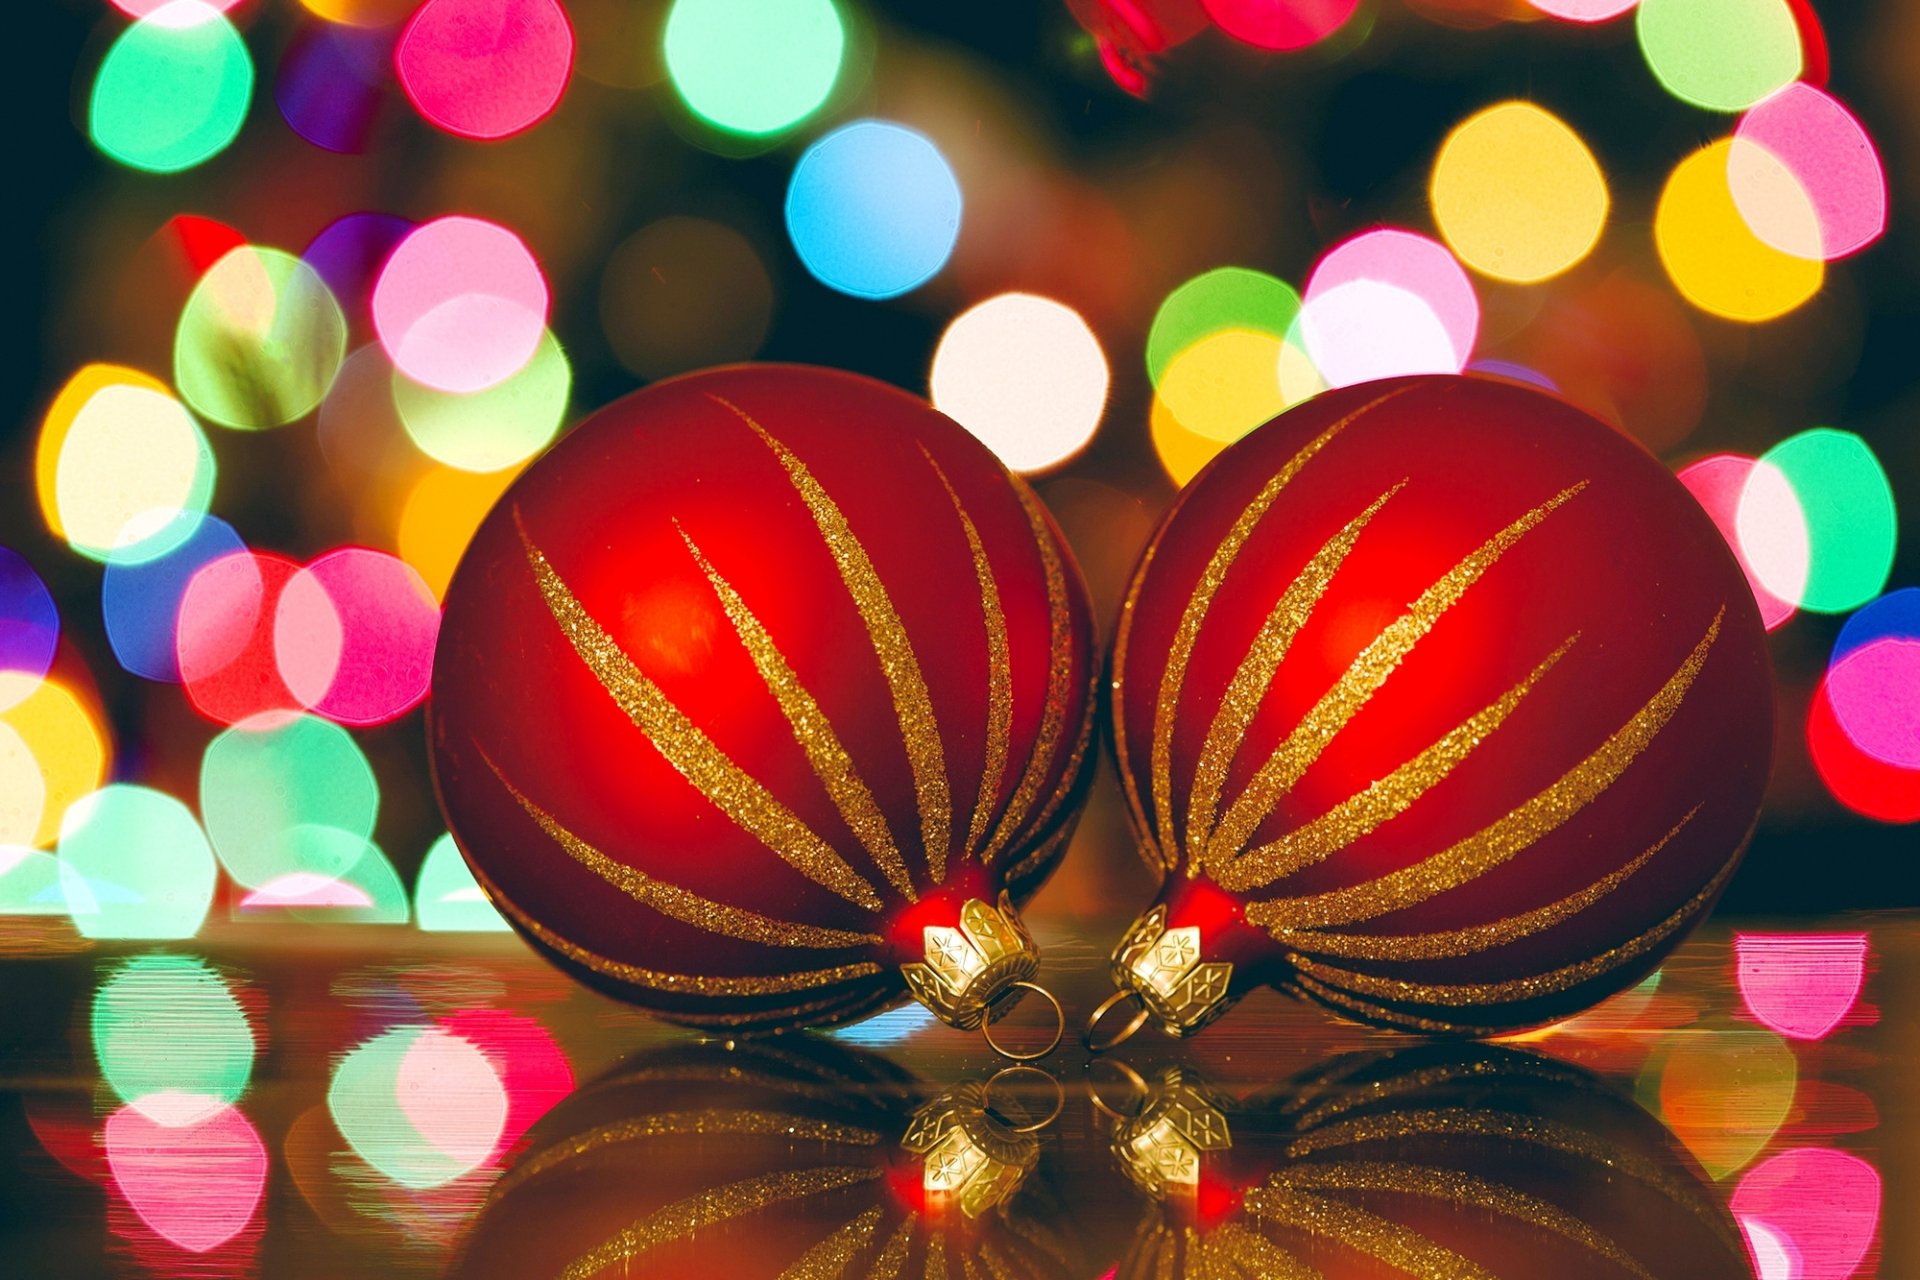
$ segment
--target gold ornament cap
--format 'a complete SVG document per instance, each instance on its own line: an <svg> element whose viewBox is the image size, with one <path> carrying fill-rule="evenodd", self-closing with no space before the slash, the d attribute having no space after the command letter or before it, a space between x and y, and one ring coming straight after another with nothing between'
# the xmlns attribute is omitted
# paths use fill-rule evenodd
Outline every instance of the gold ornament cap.
<svg viewBox="0 0 1920 1280"><path fill-rule="evenodd" d="M911 994L943 1022L962 1030L975 1030L1009 1010L1039 969L1039 950L1016 913L1008 893L1001 892L996 906L978 898L965 899L959 910L957 927L930 925L924 928L924 959L903 964L901 970Z"/></svg>
<svg viewBox="0 0 1920 1280"><path fill-rule="evenodd" d="M1030 1128L1015 1128L996 1119L987 1107L991 1082L969 1082L950 1091L919 1108L901 1142L903 1149L922 1158L922 1186L926 1192L953 1195L965 1217L974 1218L1010 1199L1039 1160L1040 1142L1033 1132L1051 1121L1052 1116Z"/></svg>
<svg viewBox="0 0 1920 1280"><path fill-rule="evenodd" d="M1146 1099L1138 1113L1115 1123L1110 1147L1127 1176L1145 1192L1157 1199L1197 1189L1205 1153L1231 1148L1231 1132L1225 1113L1206 1085L1179 1066L1167 1067L1154 1084L1147 1086Z"/></svg>
<svg viewBox="0 0 1920 1280"><path fill-rule="evenodd" d="M1168 907L1161 903L1137 919L1115 947L1110 960L1110 973L1118 990L1094 1015L1095 1021L1117 1002L1130 998L1138 1002L1141 1010L1125 1031L1097 1044L1092 1040L1093 1024L1088 1027L1089 1047L1108 1048L1126 1038L1142 1021L1151 1020L1168 1034L1179 1038L1193 1035L1223 1014L1235 1000L1229 992L1234 966L1228 962L1202 959L1203 938L1199 927L1167 928Z"/></svg>

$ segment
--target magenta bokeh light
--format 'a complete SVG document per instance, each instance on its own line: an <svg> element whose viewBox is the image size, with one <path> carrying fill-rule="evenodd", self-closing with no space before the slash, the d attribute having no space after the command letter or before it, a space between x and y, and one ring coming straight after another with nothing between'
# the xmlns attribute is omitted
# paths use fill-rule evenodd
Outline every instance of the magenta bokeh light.
<svg viewBox="0 0 1920 1280"><path fill-rule="evenodd" d="M1795 616L1796 606L1770 592L1757 575L1740 541L1738 530L1738 515L1742 494L1746 491L1749 474L1757 464L1755 459L1734 454L1717 454L1688 465L1678 472L1678 478L1700 503L1728 543L1752 591L1766 629L1772 631ZM1799 521L1804 543L1804 522Z"/></svg>
<svg viewBox="0 0 1920 1280"><path fill-rule="evenodd" d="M1239 40L1263 49L1282 51L1304 48L1327 38L1351 19L1358 7L1358 0L1201 0L1206 12L1223 31Z"/></svg>
<svg viewBox="0 0 1920 1280"><path fill-rule="evenodd" d="M574 57L574 34L564 9L556 0L427 0L411 17L395 49L395 68L406 96L426 120L449 133L481 140L500 139L530 128L554 110L568 84Z"/></svg>
<svg viewBox="0 0 1920 1280"><path fill-rule="evenodd" d="M206 1253L244 1231L258 1210L267 1173L267 1155L256 1129L236 1107L224 1106L189 1125L165 1127L142 1113L137 1104L128 1103L107 1118L102 1139L115 1185L141 1219L159 1235L189 1252Z"/></svg>
<svg viewBox="0 0 1920 1280"><path fill-rule="evenodd" d="M537 262L520 238L508 229L478 218L451 215L424 224L409 233L388 256L372 293L374 327L394 366L414 381L445 392L470 393L497 385L521 370L532 358L544 332L550 305L549 288Z"/></svg>
<svg viewBox="0 0 1920 1280"><path fill-rule="evenodd" d="M1846 1280L1854 1274L1870 1248L1879 1225L1882 1190L1881 1180L1874 1167L1858 1157L1829 1148L1789 1149L1753 1167L1743 1176L1730 1201L1733 1214L1745 1227L1759 1226L1779 1247L1779 1256L1797 1267L1778 1280Z"/></svg>
<svg viewBox="0 0 1920 1280"><path fill-rule="evenodd" d="M1737 983L1744 1006L1756 1020L1790 1039L1819 1040L1831 1033L1855 1006L1863 983L1869 942L1866 934L1762 934L1742 932L1735 935Z"/></svg>
<svg viewBox="0 0 1920 1280"><path fill-rule="evenodd" d="M1763 100L1745 114L1735 132L1736 143L1728 157L1730 188L1744 219L1758 238L1782 252L1804 258L1835 259L1858 252L1883 234L1887 213L1887 182L1880 156L1860 120L1834 97L1811 85L1798 81ZM1809 207L1780 209L1779 171L1783 167Z"/></svg>
<svg viewBox="0 0 1920 1280"><path fill-rule="evenodd" d="M404 714L426 696L440 617L437 599L415 569L392 555L367 548L347 547L320 556L289 581L278 602L274 633L275 652L282 680L302 705L335 722L358 726L382 723Z"/></svg>

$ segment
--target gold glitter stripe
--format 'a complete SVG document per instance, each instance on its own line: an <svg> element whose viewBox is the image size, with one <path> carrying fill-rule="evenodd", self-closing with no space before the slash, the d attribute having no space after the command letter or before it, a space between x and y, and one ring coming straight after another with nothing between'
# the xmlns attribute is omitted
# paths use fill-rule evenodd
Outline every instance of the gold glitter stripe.
<svg viewBox="0 0 1920 1280"><path fill-rule="evenodd" d="M1053 767L1063 733L1072 677L1072 653L1066 570L1043 511L1031 488L1016 476L1012 478L1045 572L1049 622L1049 663L1045 702L1036 739L1020 781L982 857L985 862L998 857L1021 831L1041 787Z"/></svg>
<svg viewBox="0 0 1920 1280"><path fill-rule="evenodd" d="M878 911L884 904L871 885L755 779L739 767L679 710L628 656L577 599L527 533L516 507L514 514L529 565L555 622L599 683L667 761L723 813L809 879L859 905Z"/></svg>
<svg viewBox="0 0 1920 1280"><path fill-rule="evenodd" d="M1006 869L1004 880L1009 883L1017 881L1029 873L1055 853L1063 842L1070 839L1075 828L1071 826L1064 826L1045 840L1030 853Z"/></svg>
<svg viewBox="0 0 1920 1280"><path fill-rule="evenodd" d="M572 1139L563 1147L551 1148L518 1165L495 1185L491 1194L496 1200L530 1179L609 1147L665 1136L730 1134L735 1135L783 1136L793 1139L869 1147L879 1144L881 1135L871 1130L795 1114L760 1110L715 1109L672 1111L621 1120L592 1129Z"/></svg>
<svg viewBox="0 0 1920 1280"><path fill-rule="evenodd" d="M1315 932L1289 936L1291 941L1308 954L1386 962L1397 960L1455 957L1506 945L1562 923L1608 895L1639 870L1676 836L1699 811L1698 805L1672 829L1622 867L1577 892L1538 909L1483 925L1423 934L1390 936L1323 933Z"/></svg>
<svg viewBox="0 0 1920 1280"><path fill-rule="evenodd" d="M839 1280L855 1257L866 1250L884 1216L884 1208L876 1206L866 1210L841 1226L810 1248L790 1266L780 1273L778 1280Z"/></svg>
<svg viewBox="0 0 1920 1280"><path fill-rule="evenodd" d="M1160 529L1148 543L1130 581L1115 627L1111 655L1111 681L1109 703L1112 719L1112 740L1116 766L1126 802L1132 814L1137 853L1151 871L1162 872L1173 867L1174 850L1160 847L1142 798L1131 760L1126 728L1124 674L1139 597L1158 550L1165 525L1164 519Z"/></svg>
<svg viewBox="0 0 1920 1280"><path fill-rule="evenodd" d="M881 935L847 931L780 920L712 900L683 888L654 879L638 869L614 860L575 834L517 788L483 750L482 757L502 785L551 840L582 865L639 902L668 917L709 932L771 946L834 949L883 943Z"/></svg>
<svg viewBox="0 0 1920 1280"><path fill-rule="evenodd" d="M985 734L985 756L975 805L969 826L966 849L985 854L984 840L998 796L1010 752L1013 698L1009 632L996 579L976 526L946 474L923 444L920 450L948 494L968 544L980 593L988 663L988 713Z"/></svg>
<svg viewBox="0 0 1920 1280"><path fill-rule="evenodd" d="M1207 613L1232 564L1285 487L1313 457L1356 420L1401 391L1375 399L1330 426L1291 457L1267 482L1237 517L1213 553L1187 601L1166 658L1156 700L1150 766L1153 801L1161 850L1171 866L1179 854L1172 813L1172 741L1174 720L1189 663Z"/></svg>
<svg viewBox="0 0 1920 1280"><path fill-rule="evenodd" d="M746 412L722 397L709 397L739 417L774 454L810 513L867 630L890 691L912 773L924 843L933 883L943 883L950 839L951 805L942 740L926 683L906 631L886 589L862 544L851 530L842 511L801 460Z"/></svg>
<svg viewBox="0 0 1920 1280"><path fill-rule="evenodd" d="M1516 1053L1510 1057L1446 1062L1363 1083L1361 1092L1346 1091L1315 1101L1316 1095L1332 1088L1348 1089L1349 1081L1340 1077L1318 1079L1300 1096L1281 1109L1291 1114L1290 1127L1300 1131L1316 1129L1351 1110L1379 1106L1401 1096L1425 1092L1454 1082L1487 1078L1518 1078L1532 1082L1543 1081L1562 1086L1588 1087L1584 1077L1549 1060Z"/></svg>
<svg viewBox="0 0 1920 1280"><path fill-rule="evenodd" d="M1291 974L1287 982L1303 995L1324 1005L1336 1012L1358 1020L1376 1023L1403 1030L1443 1035L1462 1035L1481 1038L1499 1036L1511 1028L1421 1017L1358 998L1299 973Z"/></svg>
<svg viewBox="0 0 1920 1280"><path fill-rule="evenodd" d="M787 662L773 639L731 584L720 574L675 518L675 526L715 592L770 694L774 697L814 771L842 817L892 885L910 901L917 901L915 888L889 828L872 793L823 712Z"/></svg>
<svg viewBox="0 0 1920 1280"><path fill-rule="evenodd" d="M1584 961L1525 978L1474 984L1425 984L1352 971L1320 963L1291 952L1285 960L1304 976L1365 996L1400 1002L1456 1007L1523 1001L1571 989L1640 957L1683 927L1709 903L1731 876L1736 864L1730 862L1701 890L1662 921L1631 940Z"/></svg>
<svg viewBox="0 0 1920 1280"><path fill-rule="evenodd" d="M1186 849L1211 859L1208 842L1229 769L1292 642L1328 589L1368 522L1408 482L1404 480L1390 488L1319 548L1276 602L1234 674L1206 734L1193 779L1187 814ZM1198 867L1201 857L1189 857L1189 868Z"/></svg>
<svg viewBox="0 0 1920 1280"><path fill-rule="evenodd" d="M923 1262L923 1274L926 1280L947 1280L948 1275L945 1253L945 1237L936 1231L929 1236Z"/></svg>
<svg viewBox="0 0 1920 1280"><path fill-rule="evenodd" d="M1356 1161L1291 1168L1273 1176L1287 1186L1320 1191L1381 1192L1432 1199L1463 1208L1485 1209L1573 1242L1643 1280L1656 1279L1611 1238L1552 1203L1518 1189L1461 1171L1397 1162Z"/></svg>
<svg viewBox="0 0 1920 1280"><path fill-rule="evenodd" d="M1098 696L1099 674L1096 670L1090 677L1085 696L1084 711L1073 747L1059 776L1058 786L1026 824L1029 833L1046 830L1076 787L1089 750L1092 746Z"/></svg>
<svg viewBox="0 0 1920 1280"><path fill-rule="evenodd" d="M908 1215L903 1219L874 1262L868 1280L896 1280L909 1254L916 1219Z"/></svg>
<svg viewBox="0 0 1920 1280"><path fill-rule="evenodd" d="M1257 923L1274 930L1317 928L1363 921L1409 907L1467 883L1499 867L1574 817L1618 779L1676 713L1718 636L1725 610L1723 606L1695 648L1656 694L1596 750L1547 787L1496 822L1413 865L1348 888L1300 898L1270 900L1260 907Z"/></svg>
<svg viewBox="0 0 1920 1280"><path fill-rule="evenodd" d="M1324 1280L1323 1272L1288 1252L1272 1241L1235 1222L1228 1222L1219 1227L1202 1242L1208 1261L1225 1261L1242 1274L1264 1280Z"/></svg>
<svg viewBox="0 0 1920 1280"><path fill-rule="evenodd" d="M1208 845L1207 860L1224 859L1240 852L1286 793L1311 766L1334 736L1361 710L1430 630L1488 570L1547 516L1587 487L1582 480L1525 513L1463 558L1410 605L1369 644L1266 761L1231 807Z"/></svg>
<svg viewBox="0 0 1920 1280"><path fill-rule="evenodd" d="M1445 1277L1449 1280L1499 1280L1471 1260L1406 1227L1359 1208L1271 1183L1248 1191L1244 1203L1247 1214L1328 1239L1419 1277Z"/></svg>
<svg viewBox="0 0 1920 1280"><path fill-rule="evenodd" d="M678 974L631 965L583 948L553 932L509 898L478 868L470 869L493 905L542 943L559 954L594 971L630 984L664 992L704 996L761 996L815 989L883 972L878 964L867 960L818 970L799 971L780 975L738 977ZM688 1020L697 1015L676 1013L673 1017ZM750 1018L766 1017L767 1013L757 1010ZM829 1004L846 998L838 995Z"/></svg>
<svg viewBox="0 0 1920 1280"><path fill-rule="evenodd" d="M852 1167L825 1167L817 1169L774 1173L727 1184L677 1201L641 1218L567 1266L560 1274L560 1280L585 1280L617 1264L628 1264L655 1248L683 1238L713 1224L760 1211L775 1203L824 1194L877 1179L883 1175L880 1169Z"/></svg>
<svg viewBox="0 0 1920 1280"><path fill-rule="evenodd" d="M1259 888L1325 860L1407 809L1470 755L1512 712L1579 638L1576 632L1517 685L1403 765L1315 819L1275 841L1209 868L1209 874L1222 887L1238 893Z"/></svg>

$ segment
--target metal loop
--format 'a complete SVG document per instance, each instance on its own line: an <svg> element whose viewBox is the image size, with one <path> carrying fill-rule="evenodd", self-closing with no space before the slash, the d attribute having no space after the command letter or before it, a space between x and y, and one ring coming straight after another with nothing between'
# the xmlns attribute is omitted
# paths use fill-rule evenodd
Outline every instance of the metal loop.
<svg viewBox="0 0 1920 1280"><path fill-rule="evenodd" d="M1056 1023L1051 1039L1044 1047L1036 1051L1018 1051L1009 1049L995 1040L993 1032L994 1012L991 1006L981 1024L981 1033L989 1047L1001 1056L1016 1062L1031 1062L1048 1056L1059 1046L1064 1034L1065 1023L1064 1010L1056 997L1045 988L1027 981L1015 981L992 1002L997 1005L1010 999L1015 990L1025 990L1037 993L1052 1006Z"/></svg>
<svg viewBox="0 0 1920 1280"><path fill-rule="evenodd" d="M1124 1076L1129 1085L1140 1094L1143 1105L1151 1090L1144 1078L1124 1060L1108 1058L1087 1063L1087 1089L1090 1102L1096 1110L1119 1122L1125 1122L1135 1117L1119 1111L1102 1098L1092 1075L1095 1066L1103 1064L1111 1067Z"/></svg>
<svg viewBox="0 0 1920 1280"><path fill-rule="evenodd" d="M1022 1125L1005 1124L1006 1129L1014 1133L1023 1134L1036 1132L1046 1127L1059 1117L1064 1107L1064 1092L1058 1080L1049 1071L1022 1063L1016 1063L1002 1068L987 1079L983 1087L982 1107L992 1113L991 1092L996 1082L1013 1073L1030 1073L1039 1076L1052 1087L1054 1098L1052 1107L1042 1119Z"/></svg>
<svg viewBox="0 0 1920 1280"><path fill-rule="evenodd" d="M1115 992L1100 1003L1089 1017L1081 1035L1082 1043L1092 1053L1102 1053L1116 1047L1130 1038L1144 1025L1149 1016L1149 1011L1134 992L1123 989ZM1137 1010L1130 1020L1115 1034L1103 1040L1096 1039L1095 1029L1106 1014L1120 1004L1130 1000L1136 1003Z"/></svg>

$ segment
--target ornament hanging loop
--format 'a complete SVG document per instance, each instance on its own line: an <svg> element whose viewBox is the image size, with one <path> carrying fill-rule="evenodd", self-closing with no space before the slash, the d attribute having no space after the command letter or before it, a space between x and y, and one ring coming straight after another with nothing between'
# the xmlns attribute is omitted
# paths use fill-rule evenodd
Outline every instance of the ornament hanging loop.
<svg viewBox="0 0 1920 1280"><path fill-rule="evenodd" d="M1097 1006L1089 1017L1081 1034L1082 1043L1090 1052L1102 1053L1114 1048L1131 1038L1147 1021L1150 1011L1133 990L1121 989L1111 994ZM1117 1031L1102 1037L1096 1034L1098 1026L1111 1011L1130 1000L1135 1006L1132 1016Z"/></svg>
<svg viewBox="0 0 1920 1280"><path fill-rule="evenodd" d="M1000 1069L988 1078L983 1087L983 1109L1000 1121L1011 1133L1024 1134L1038 1132L1053 1123L1063 1111L1065 1101L1064 1092L1058 1080L1044 1069L1018 1062ZM1003 1113L991 1104L992 1092L996 1084L1013 1075L1032 1075L1040 1077L1051 1090L1053 1100L1050 1109L1038 1120L1020 1124L1008 1123Z"/></svg>
<svg viewBox="0 0 1920 1280"><path fill-rule="evenodd" d="M1032 1062L1047 1057L1058 1047L1064 1037L1065 1021L1064 1011L1058 999L1048 989L1028 981L1020 980L1008 984L1002 993L995 997L980 1025L982 1037L995 1053L1016 1063ZM1013 993L1025 991L1035 992L1051 1006L1054 1018L1054 1026L1051 1037L1044 1046L1036 1050L1018 1050L1005 1047L994 1038L993 1025L998 1015L1006 1011L1011 1000L1019 998Z"/></svg>
<svg viewBox="0 0 1920 1280"><path fill-rule="evenodd" d="M1086 1084L1089 1102L1095 1110L1117 1123L1125 1123L1137 1116L1151 1097L1151 1089L1140 1073L1123 1060L1116 1058L1104 1058L1088 1063ZM1138 1096L1139 1104L1131 1113L1121 1111L1104 1098L1093 1076L1095 1065L1107 1065L1121 1076L1128 1089Z"/></svg>

